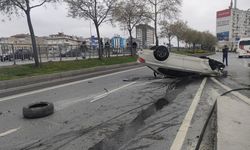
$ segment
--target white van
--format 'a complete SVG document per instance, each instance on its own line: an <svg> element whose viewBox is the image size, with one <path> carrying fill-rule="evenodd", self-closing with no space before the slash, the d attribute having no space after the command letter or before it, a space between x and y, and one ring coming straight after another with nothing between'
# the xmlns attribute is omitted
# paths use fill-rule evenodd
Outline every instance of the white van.
<svg viewBox="0 0 250 150"><path fill-rule="evenodd" d="M250 57L250 38L243 38L239 40L237 50L238 56L239 58L246 57Z"/></svg>

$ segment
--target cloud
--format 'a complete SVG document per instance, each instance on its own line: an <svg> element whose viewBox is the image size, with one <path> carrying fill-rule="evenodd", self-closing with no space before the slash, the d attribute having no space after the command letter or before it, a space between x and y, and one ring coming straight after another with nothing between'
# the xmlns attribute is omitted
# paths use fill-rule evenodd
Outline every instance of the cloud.
<svg viewBox="0 0 250 150"><path fill-rule="evenodd" d="M85 37L89 37L91 32L94 34L96 33L95 28L93 24L91 24L91 31L90 28L90 21L82 19L74 19L67 16L67 6L62 3L57 5L47 5L47 7L42 7L36 8L32 10L32 20L34 28L36 35L40 36L44 36L57 33L58 32L64 32L65 34L81 36ZM188 25L193 28L202 31L206 31L208 30L215 35L216 11L228 8L231 0L183 0L183 4L181 8L182 13L181 16L182 19L188 22ZM0 14L0 20L5 20L0 22L0 37L4 37L9 36L20 33L29 33L29 32L25 17L19 17L13 16L11 20ZM111 24L107 23L100 26L100 32L102 37L111 37L116 34L118 34L124 37L128 36L127 32L120 30L119 26L113 27ZM246 10L250 7L248 0L238 0L238 8Z"/></svg>

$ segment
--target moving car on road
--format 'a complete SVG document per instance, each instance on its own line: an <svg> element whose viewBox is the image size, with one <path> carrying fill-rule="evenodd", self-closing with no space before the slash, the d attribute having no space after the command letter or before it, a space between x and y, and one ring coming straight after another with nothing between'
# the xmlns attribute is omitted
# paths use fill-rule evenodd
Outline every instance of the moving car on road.
<svg viewBox="0 0 250 150"><path fill-rule="evenodd" d="M154 71L154 75L161 74L169 76L184 76L192 74L211 75L217 75L221 73L225 67L226 66L222 63L218 61L211 59L208 57L200 57L202 58L197 57L182 55L180 54L170 53L167 47L163 46L157 46L159 47L154 47L150 49L145 49L138 52L139 57L137 61L144 64L148 67Z"/></svg>
<svg viewBox="0 0 250 150"><path fill-rule="evenodd" d="M250 57L250 38L243 38L239 40L237 49L238 55L239 58L246 57Z"/></svg>

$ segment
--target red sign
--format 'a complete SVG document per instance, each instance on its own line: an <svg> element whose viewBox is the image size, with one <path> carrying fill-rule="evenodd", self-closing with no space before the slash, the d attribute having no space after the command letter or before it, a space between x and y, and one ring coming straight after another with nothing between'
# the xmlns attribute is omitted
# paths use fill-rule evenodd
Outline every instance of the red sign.
<svg viewBox="0 0 250 150"><path fill-rule="evenodd" d="M231 10L229 9L225 9L227 10L218 11L217 14L217 18L219 18L231 16Z"/></svg>

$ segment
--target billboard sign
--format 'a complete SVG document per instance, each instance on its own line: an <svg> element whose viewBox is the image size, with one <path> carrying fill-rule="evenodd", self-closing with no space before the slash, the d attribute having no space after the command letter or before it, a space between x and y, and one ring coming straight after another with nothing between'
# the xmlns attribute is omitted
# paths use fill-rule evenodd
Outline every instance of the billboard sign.
<svg viewBox="0 0 250 150"><path fill-rule="evenodd" d="M217 33L217 37L218 41L229 41L229 32L228 31L226 32Z"/></svg>
<svg viewBox="0 0 250 150"><path fill-rule="evenodd" d="M224 9L226 10L217 11L216 27L217 37L219 41L228 41L229 39L229 32L227 31L231 31L230 23L231 21L231 9Z"/></svg>
<svg viewBox="0 0 250 150"><path fill-rule="evenodd" d="M217 18L222 18L231 16L231 10L229 9L225 9L227 10L218 11L217 14Z"/></svg>
<svg viewBox="0 0 250 150"><path fill-rule="evenodd" d="M90 40L91 40L90 44L92 48L96 48L98 45L98 38L93 36L91 36Z"/></svg>

